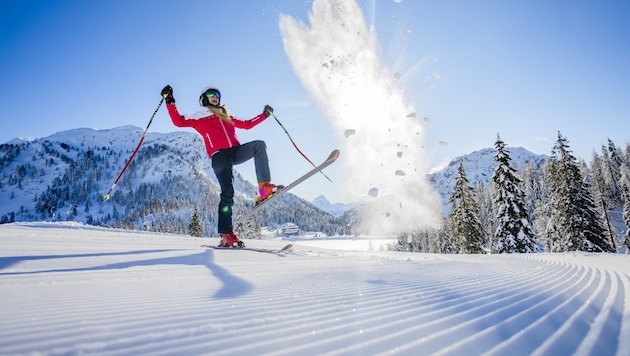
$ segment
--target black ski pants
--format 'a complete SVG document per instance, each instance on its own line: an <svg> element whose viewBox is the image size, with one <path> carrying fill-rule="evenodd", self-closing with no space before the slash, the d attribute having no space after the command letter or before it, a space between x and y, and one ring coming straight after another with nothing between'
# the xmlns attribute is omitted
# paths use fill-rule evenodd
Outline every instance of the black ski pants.
<svg viewBox="0 0 630 356"><path fill-rule="evenodd" d="M221 190L218 214L218 233L228 233L233 231L232 212L232 208L234 195L233 178L233 166L247 161L252 158L254 158L255 169L258 183L271 181L266 145L264 141L257 140L227 149L220 150L212 155L212 167L218 180Z"/></svg>

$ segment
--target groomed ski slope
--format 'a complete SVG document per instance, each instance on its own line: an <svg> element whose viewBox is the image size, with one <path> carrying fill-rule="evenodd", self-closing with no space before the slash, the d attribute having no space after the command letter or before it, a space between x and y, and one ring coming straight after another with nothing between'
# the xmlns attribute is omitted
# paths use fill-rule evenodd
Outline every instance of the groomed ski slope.
<svg viewBox="0 0 630 356"><path fill-rule="evenodd" d="M193 355L202 354L235 355L395 354L404 355L446 354L459 355L491 354L496 355L630 355L630 256L604 254L443 255L334 249L340 240L294 241L294 252L282 255L243 251L207 250L198 246L215 240L97 228L69 223L23 223L0 225L0 355L27 354L50 355L87 354L112 355ZM246 241L252 247L281 247L285 240Z"/></svg>

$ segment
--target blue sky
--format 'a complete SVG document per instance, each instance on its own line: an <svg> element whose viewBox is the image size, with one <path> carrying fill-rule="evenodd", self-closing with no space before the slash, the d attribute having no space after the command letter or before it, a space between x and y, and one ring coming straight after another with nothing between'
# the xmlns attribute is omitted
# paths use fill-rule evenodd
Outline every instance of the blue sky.
<svg viewBox="0 0 630 356"><path fill-rule="evenodd" d="M0 16L0 84L0 96L3 100L1 143L17 137L41 138L59 131L83 127L105 129L130 124L144 128L160 98L159 93L164 84L172 84L180 111L191 114L198 109L197 98L202 88L211 84L222 89L224 102L235 116L252 118L269 103L298 145L314 162L322 159L340 143L324 111L301 84L285 52L279 26L281 13L307 23L313 1L118 1L39 1L3 0ZM630 122L630 2L619 0L585 1L448 1L374 0L358 2L368 23L376 32L382 61L392 72L402 74L399 80L425 129L424 147L430 168L450 159L494 144L498 132L508 146L522 146L538 154L549 154L559 130L568 139L575 155L586 160L609 138L623 148L629 142ZM239 132L242 142L262 138L268 144L274 180L285 184L309 166L293 149L281 128L271 119L252 130ZM308 200L331 188L323 178L296 191ZM150 130L156 133L177 131L162 108ZM250 180L254 169L246 166L239 169ZM331 167L331 179L345 173Z"/></svg>

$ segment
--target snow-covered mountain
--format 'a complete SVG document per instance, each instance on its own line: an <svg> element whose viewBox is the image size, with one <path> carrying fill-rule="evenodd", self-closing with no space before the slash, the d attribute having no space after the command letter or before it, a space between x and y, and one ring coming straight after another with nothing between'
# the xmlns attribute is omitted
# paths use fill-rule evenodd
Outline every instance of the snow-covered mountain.
<svg viewBox="0 0 630 356"><path fill-rule="evenodd" d="M211 236L216 233L216 216L220 189L201 139L197 134L183 131L165 134L149 132L139 151L107 201L103 199L139 142L143 130L132 125L105 130L82 128L60 132L40 139L0 145L0 222L46 220L83 222L87 224L166 232L187 232L193 211L197 207L200 219L204 224L204 235ZM340 233L344 225L340 220L320 210L306 201L292 194L286 194L254 217L255 221L270 228L289 222L297 224L301 229L329 233ZM244 179L236 172L234 182L236 192L234 208L235 216L253 207L254 185ZM291 206L289 214L285 206Z"/></svg>
<svg viewBox="0 0 630 356"><path fill-rule="evenodd" d="M344 213L356 205L354 204L332 203L323 195L321 195L313 199L311 203L315 206L324 211L336 217L341 217Z"/></svg>
<svg viewBox="0 0 630 356"><path fill-rule="evenodd" d="M32 141L32 139L24 137L17 137L5 143L7 144L18 145L23 143L27 143Z"/></svg>
<svg viewBox="0 0 630 356"><path fill-rule="evenodd" d="M107 130L82 128L60 132L45 138L35 140L17 139L0 146L0 222L47 220L71 220L91 224L160 231L186 231L193 209L198 207L201 221L207 222L203 232L210 236L215 233L216 209L218 202L219 188L201 139L195 133L179 132L163 134L150 132L141 149L114 190L108 202L103 202L103 197L135 148L143 130L134 126L124 126ZM280 225L289 222L294 223L304 230L341 233L349 221L344 214L352 210L357 204L332 203L321 195L310 203L288 193L272 206L256 216L256 221L264 226ZM493 159L496 151L490 147L454 159L443 169L430 174L428 178L445 203L450 197L460 161L464 164L471 185L488 184L496 164ZM253 206L252 193L256 188L237 173L234 181L236 192L234 209L236 214ZM513 163L518 169L529 161L539 165L547 156L532 153L523 148L509 148Z"/></svg>
<svg viewBox="0 0 630 356"><path fill-rule="evenodd" d="M490 183L495 168L497 164L494 160L496 153L496 149L492 148L486 148L481 150L457 157L451 161L447 166L428 175L429 181L441 196L443 204L446 205L452 193L452 191L458 172L458 166L462 163L471 186L476 186L480 184L486 185ZM510 154L512 167L520 169L525 165L531 162L538 168L548 157L544 155L535 154L521 147L511 147L507 149Z"/></svg>
<svg viewBox="0 0 630 356"><path fill-rule="evenodd" d="M480 184L489 184L496 165L494 158L497 149L491 148L486 148L481 150L457 157L451 161L448 165L429 174L428 175L428 180L433 187L439 193L442 203L442 211L446 214L450 209L448 202L456 179L460 162L463 164L468 179L471 186L476 186ZM331 203L323 197L318 197L312 202L321 209L334 215L339 216L351 226L360 224L361 218L363 214L362 210L369 209L370 202L365 202L344 205ZM541 155L533 153L521 147L507 149L510 153L512 161L512 166L518 169L531 162L538 168L547 159L547 155Z"/></svg>
<svg viewBox="0 0 630 356"><path fill-rule="evenodd" d="M460 161L463 165L470 183L473 187L482 184L489 184L496 165L494 158L497 149L491 148L486 148L481 150L457 157L446 166L433 172L428 175L428 180L437 191L441 197L445 211L448 211L447 203L452 191ZM325 196L321 195L312 200L312 204L336 217L341 217L348 222L355 220L350 217L356 215L357 212L352 211L359 206L367 203L353 204L331 203ZM518 169L531 162L538 168L547 159L547 155L541 155L533 153L521 147L507 149L511 156L513 166Z"/></svg>

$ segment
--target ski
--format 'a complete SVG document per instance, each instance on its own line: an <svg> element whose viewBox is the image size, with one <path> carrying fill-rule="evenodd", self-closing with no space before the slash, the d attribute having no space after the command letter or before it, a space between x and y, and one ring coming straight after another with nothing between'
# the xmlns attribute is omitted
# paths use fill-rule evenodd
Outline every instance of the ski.
<svg viewBox="0 0 630 356"><path fill-rule="evenodd" d="M333 150L325 161L291 183L275 192L263 201L259 203L246 213L240 216L237 220L235 225L241 224L245 222L250 217L263 207L270 203L290 190L307 179L321 171L336 161L339 156L340 152L338 149Z"/></svg>
<svg viewBox="0 0 630 356"><path fill-rule="evenodd" d="M223 246L203 245L200 247L210 248L218 250L236 250L249 251L266 253L277 254L282 254L290 252L293 248L293 244L289 244L279 249L255 248L247 247L227 247Z"/></svg>

